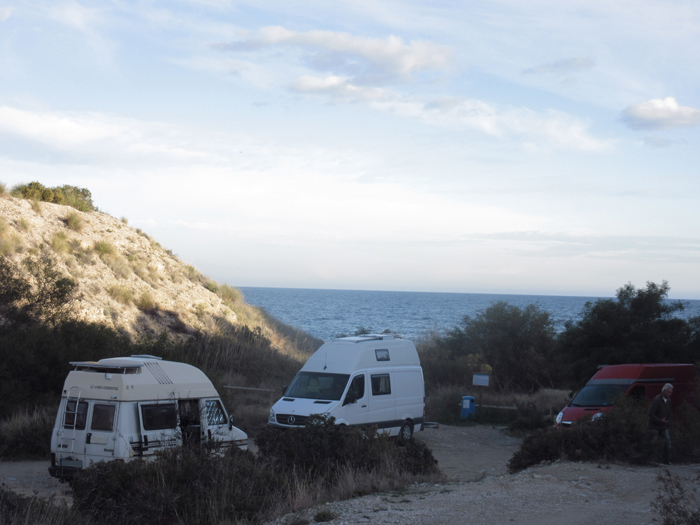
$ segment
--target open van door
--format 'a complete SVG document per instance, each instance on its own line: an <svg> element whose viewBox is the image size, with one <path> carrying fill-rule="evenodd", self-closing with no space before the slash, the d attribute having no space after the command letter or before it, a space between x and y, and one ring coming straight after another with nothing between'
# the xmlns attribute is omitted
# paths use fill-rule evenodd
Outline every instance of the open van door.
<svg viewBox="0 0 700 525"><path fill-rule="evenodd" d="M141 437L140 450L144 457L153 455L158 452L171 447L182 445L182 436L178 424L178 409L176 401L157 402L150 401L144 402L138 402L139 421Z"/></svg>

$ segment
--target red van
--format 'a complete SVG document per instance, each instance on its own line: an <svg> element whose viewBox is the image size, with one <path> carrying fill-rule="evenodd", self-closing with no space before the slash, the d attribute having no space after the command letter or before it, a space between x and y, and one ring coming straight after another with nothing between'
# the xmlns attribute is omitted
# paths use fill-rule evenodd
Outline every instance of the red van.
<svg viewBox="0 0 700 525"><path fill-rule="evenodd" d="M672 401L677 406L696 392L698 388L698 370L693 364L625 364L617 365L603 366L574 397L570 403L559 413L556 419L557 426L566 427L587 415L593 416L612 409L615 401L621 394L634 396L649 402L660 393L664 384L669 383L674 386Z"/></svg>

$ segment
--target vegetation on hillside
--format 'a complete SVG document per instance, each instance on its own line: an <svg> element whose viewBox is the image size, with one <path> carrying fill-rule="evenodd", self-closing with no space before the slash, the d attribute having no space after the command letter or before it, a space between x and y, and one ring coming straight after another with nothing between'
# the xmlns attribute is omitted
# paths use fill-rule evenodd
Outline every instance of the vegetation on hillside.
<svg viewBox="0 0 700 525"><path fill-rule="evenodd" d="M41 201L70 206L80 211L86 212L98 210L93 204L91 192L87 189L69 185L58 186L53 188L47 187L37 181L26 184L19 184L12 188L10 194L15 197L19 197L37 202ZM3 190L0 195L4 194L6 190L2 184Z"/></svg>

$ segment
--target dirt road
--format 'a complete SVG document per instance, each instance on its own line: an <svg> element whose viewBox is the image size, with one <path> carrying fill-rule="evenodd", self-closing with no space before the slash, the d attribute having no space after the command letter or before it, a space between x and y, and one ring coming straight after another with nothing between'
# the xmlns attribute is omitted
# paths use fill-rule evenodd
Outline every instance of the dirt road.
<svg viewBox="0 0 700 525"><path fill-rule="evenodd" d="M415 485L401 493L377 494L347 501L331 503L282 518L278 523L289 524L303 516L313 523L313 516L322 508L328 508L338 516L330 524L363 524L462 525L466 523L575 524L651 524L660 520L651 512L650 503L657 495L656 476L661 470L660 466L637 467L613 464L559 462L531 468L515 475L507 474L506 464L519 445L521 440L504 435L500 429L486 426L454 427L441 425L440 429L431 429L415 435L430 447L447 479L446 483ZM0 482L20 493L69 497L70 489L48 475L48 462L29 461L25 462L0 462ZM671 466L671 471L688 480L700 472L700 466Z"/></svg>
<svg viewBox="0 0 700 525"><path fill-rule="evenodd" d="M400 494L379 494L313 508L294 516L287 516L278 522L286 525L301 517L314 521L313 516L322 508L329 508L337 517L328 523L332 525L359 524L374 524L450 525L512 523L529 525L550 524L651 524L660 521L652 512L650 503L657 495L656 476L661 470L660 466L637 467L613 464L559 462L531 468L515 475L507 474L506 463L519 446L521 440L504 435L500 429L486 426L454 427L441 425L437 430L426 430L415 435L430 447L449 481L438 485L429 484L417 485ZM672 466L671 471L684 478L695 477L700 470L700 466Z"/></svg>

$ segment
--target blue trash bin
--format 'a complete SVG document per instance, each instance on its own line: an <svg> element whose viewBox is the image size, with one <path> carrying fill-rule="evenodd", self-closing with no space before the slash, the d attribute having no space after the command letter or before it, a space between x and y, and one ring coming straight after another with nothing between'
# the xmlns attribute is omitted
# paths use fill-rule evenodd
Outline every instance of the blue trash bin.
<svg viewBox="0 0 700 525"><path fill-rule="evenodd" d="M470 417L475 417L475 398L472 396L463 396L462 400L461 411L461 418L466 419Z"/></svg>

